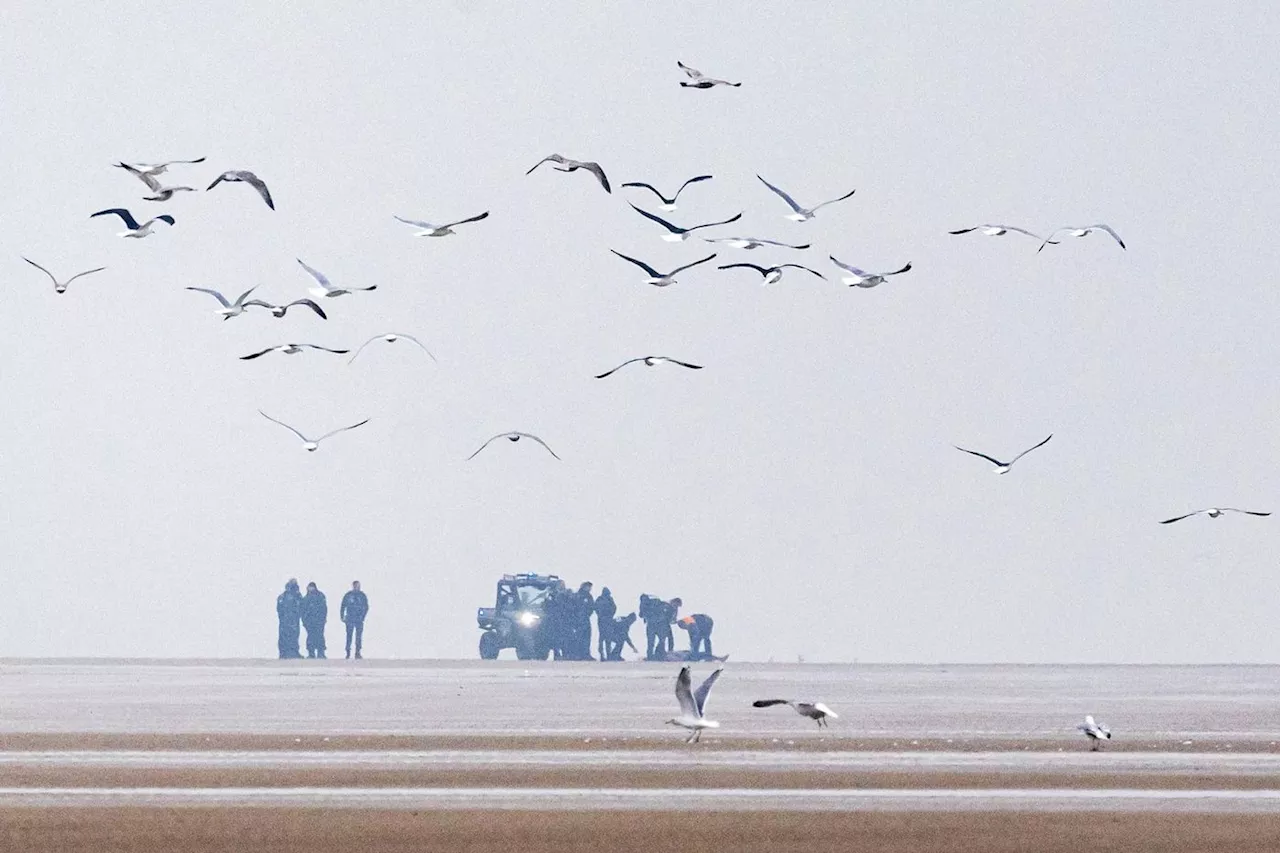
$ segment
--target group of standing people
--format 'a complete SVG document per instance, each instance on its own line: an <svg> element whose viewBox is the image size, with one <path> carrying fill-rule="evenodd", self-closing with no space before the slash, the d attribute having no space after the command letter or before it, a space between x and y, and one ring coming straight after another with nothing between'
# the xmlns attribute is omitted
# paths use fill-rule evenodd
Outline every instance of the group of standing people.
<svg viewBox="0 0 1280 853"><path fill-rule="evenodd" d="M297 578L291 578L286 582L284 590L277 598L276 607L278 619L278 650L280 659L295 659L303 657L299 647L302 627L306 630L306 658L327 658L324 633L328 614L327 600L314 581L309 583L305 595L301 594ZM353 581L351 589L341 599L339 619L346 625L346 657L351 659L354 638L354 657L361 660L364 622L369 608L368 600L358 581Z"/></svg>
<svg viewBox="0 0 1280 853"><path fill-rule="evenodd" d="M551 650L556 660L593 660L591 616L595 614L598 633L596 652L600 661L620 661L624 645L639 653L631 642L629 632L638 615L634 612L617 619L617 606L608 587L604 588L598 598L592 596L593 583L585 582L575 592L551 590L545 604L546 625ZM647 642L646 659L659 661L676 660L709 660L713 658L711 638L715 620L701 613L680 617L679 610L683 603L680 598L665 600L647 595L640 595L639 617L645 621ZM689 652L675 652L672 625L689 632Z"/></svg>
<svg viewBox="0 0 1280 853"><path fill-rule="evenodd" d="M644 594L640 595L639 616L646 625L646 660L663 661L678 658L684 660L709 660L714 657L711 642L714 620L707 614L700 613L679 617L679 611L683 604L682 599L677 597L669 600ZM675 652L672 624L689 633L690 648L687 654Z"/></svg>

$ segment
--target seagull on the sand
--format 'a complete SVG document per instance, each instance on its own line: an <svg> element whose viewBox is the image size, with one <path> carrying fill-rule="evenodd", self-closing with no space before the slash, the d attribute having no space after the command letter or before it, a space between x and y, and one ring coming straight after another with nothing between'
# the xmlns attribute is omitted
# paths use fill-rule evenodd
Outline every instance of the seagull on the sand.
<svg viewBox="0 0 1280 853"><path fill-rule="evenodd" d="M584 169L590 172L595 176L607 193L611 193L610 184L601 166L597 163L589 161L580 161L566 158L558 154L552 154L542 159L526 172L526 176L544 163L551 162L558 164L554 167L561 172L572 172L580 169Z"/></svg>
<svg viewBox="0 0 1280 853"><path fill-rule="evenodd" d="M452 228L458 225L479 221L489 217L489 212L487 211L478 215L441 225L436 225L429 222L407 219L394 214L394 218L403 223L422 229L412 236L419 237L442 237L455 234Z"/></svg>
<svg viewBox="0 0 1280 853"><path fill-rule="evenodd" d="M810 703L784 699L765 699L752 702L754 708L763 708L778 705L789 705L799 714L814 720L820 728L827 726L826 718L838 718L838 714L821 702Z"/></svg>
<svg viewBox="0 0 1280 853"><path fill-rule="evenodd" d="M680 195L688 185L699 182L712 179L712 175L701 175L689 179L684 182L673 196L669 198L665 196L656 188L648 183L640 182L629 182L621 184L622 187L635 187L648 189L661 200L660 210L667 211L672 211L676 209L676 203Z"/></svg>
<svg viewBox="0 0 1280 853"><path fill-rule="evenodd" d="M1082 732L1091 740L1092 744L1091 751L1097 751L1100 749L1102 740L1108 740L1112 737L1111 732L1107 726L1096 723L1092 715L1086 715L1083 723L1076 726L1077 730Z"/></svg>
<svg viewBox="0 0 1280 853"><path fill-rule="evenodd" d="M151 234L154 223L159 222L164 222L171 226L175 224L175 219L171 215L163 214L152 218L141 224L138 223L129 210L122 208L114 208L99 211L91 214L90 218L113 214L119 216L129 230L124 232L119 232L117 236L129 238L143 238Z"/></svg>
<svg viewBox="0 0 1280 853"><path fill-rule="evenodd" d="M786 268L795 268L809 272L816 276L825 280L825 276L815 270L803 265L788 263L770 267L766 267L750 263L734 263L716 267L721 270L737 268L746 268L754 270L762 275L762 283L767 286L780 281Z"/></svg>
<svg viewBox="0 0 1280 853"><path fill-rule="evenodd" d="M325 297L336 297L349 294L358 291L371 291L376 289L377 285L372 285L365 287L356 287L342 288L334 286L324 274L308 265L300 259L296 259L306 272L316 280L320 287L307 289L309 293L318 298Z"/></svg>
<svg viewBox="0 0 1280 853"><path fill-rule="evenodd" d="M54 285L56 293L64 293L70 283L78 278L94 273L105 270L105 267L92 269L81 272L74 275L64 281L59 282L55 276L42 266L24 256L22 259L29 264L45 273L50 278Z"/></svg>
<svg viewBox="0 0 1280 853"><path fill-rule="evenodd" d="M701 685L695 693L691 689L690 666L684 666L677 677L675 691L676 697L682 712L679 716L666 720L666 724L677 725L692 730L685 743L695 743L699 741L702 730L708 728L719 728L719 722L707 719L704 715L709 692L724 669L716 669Z"/></svg>
<svg viewBox="0 0 1280 853"><path fill-rule="evenodd" d="M785 217L790 220L800 222L811 220L816 216L816 212L823 207L850 198L857 190L852 190L846 194L834 199L823 202L811 208L805 208L801 206L787 193L778 187L772 184L757 174L757 178L767 187L780 197L792 208L793 212Z"/></svg>
<svg viewBox="0 0 1280 853"><path fill-rule="evenodd" d="M313 440L308 438L295 428L259 410L261 415L271 421L284 427L292 432L302 440L304 449L310 452L317 450L320 442L339 433L357 428L369 422L367 418L361 422L333 430Z"/></svg>
<svg viewBox="0 0 1280 853"><path fill-rule="evenodd" d="M993 470L997 473L1004 474L1008 472L1014 463L1027 454L1047 443L1053 436L1051 433L1047 438L1018 454L1008 462L1003 462L983 453L970 450L956 446L958 450L984 459L992 463L996 466Z"/></svg>
<svg viewBox="0 0 1280 853"><path fill-rule="evenodd" d="M246 182L257 191L270 209L275 210L271 195L265 183L251 171L239 170L228 170L219 175L205 190L211 190L221 182Z"/></svg>
<svg viewBox="0 0 1280 853"><path fill-rule="evenodd" d="M677 65L686 75L690 79L680 82L680 86L689 88L706 89L721 85L736 87L742 86L740 82L734 83L720 79L708 77L698 70L691 67L678 60Z"/></svg>
<svg viewBox="0 0 1280 853"><path fill-rule="evenodd" d="M415 344L427 354L433 361L438 363L436 357L416 338L411 335L393 332L390 332L374 336L360 346L352 356L348 363L352 363L369 343L380 340L390 344L402 339L410 341Z"/></svg>
<svg viewBox="0 0 1280 853"><path fill-rule="evenodd" d="M670 242L679 242L689 239L693 231L705 228L728 224L736 221L742 217L742 212L726 220L702 224L686 228L679 227L632 204L631 207L643 216L662 225L670 233L662 235L662 240Z"/></svg>
<svg viewBox="0 0 1280 853"><path fill-rule="evenodd" d="M617 256L638 266L645 270L651 276L644 282L659 287L665 287L677 283L675 276L682 271L709 261L717 257L715 253L692 263L681 266L666 274L661 273L643 261L630 257L611 249L610 251Z"/></svg>
<svg viewBox="0 0 1280 853"><path fill-rule="evenodd" d="M165 173L170 165L181 164L196 164L204 162L206 158L203 157L192 160L181 160L167 161L160 163L136 163L131 165L137 169L152 177Z"/></svg>
<svg viewBox="0 0 1280 853"><path fill-rule="evenodd" d="M239 357L242 360L252 360L271 352L277 352L288 355L301 353L305 348L337 354L346 354L350 350L342 349L334 349L312 344L287 343L270 347L254 353Z"/></svg>
<svg viewBox="0 0 1280 853"><path fill-rule="evenodd" d="M602 374L596 375L596 379L602 379L633 363L642 363L646 366L653 367L663 363L672 364L691 369L698 370L703 369L701 365L692 364L664 356L644 356L630 359L611 369Z"/></svg>
<svg viewBox="0 0 1280 853"><path fill-rule="evenodd" d="M716 238L703 238L705 242L722 243L734 248L749 250L767 246L773 246L800 250L809 249L811 244L794 245L763 238L745 237L720 237Z"/></svg>
<svg viewBox="0 0 1280 853"><path fill-rule="evenodd" d="M513 443L517 442L522 438L528 438L541 445L556 459L561 459L543 440L535 435L528 433L516 431L501 433L490 438L483 444L464 461L468 461L477 455L494 441L500 438L505 438Z"/></svg>
<svg viewBox="0 0 1280 853"><path fill-rule="evenodd" d="M1024 235L1040 241L1045 240L1042 236L1025 229L1016 226L991 224L983 224L960 229L947 231L953 235L961 235L976 231L986 236L1002 236L1011 232Z"/></svg>
<svg viewBox="0 0 1280 853"><path fill-rule="evenodd" d="M842 282L848 285L863 288L871 288L885 283L887 277L904 273L912 268L911 262L906 264L898 270L880 273L870 273L840 261L833 256L828 257L835 265L850 274L841 278Z"/></svg>
<svg viewBox="0 0 1280 853"><path fill-rule="evenodd" d="M1126 245L1119 235L1107 224L1100 223L1086 226L1071 226L1058 228L1051 232L1038 249L1038 252L1051 243L1056 244L1061 241L1054 241L1053 237L1060 234L1064 234L1074 237L1083 237L1096 230L1104 232L1112 237L1118 244L1122 250L1126 249Z"/></svg>
<svg viewBox="0 0 1280 853"><path fill-rule="evenodd" d="M170 200L176 192L185 191L194 191L194 187L182 186L174 186L170 187L164 186L151 174L121 162L114 165L125 170L139 179L153 192L151 196L143 196L144 200L161 202Z"/></svg>
<svg viewBox="0 0 1280 853"><path fill-rule="evenodd" d="M213 289L189 286L184 289L214 296L222 307L215 312L222 317L224 321L242 314L247 308L255 305L273 310L277 307L260 300L247 300L258 285L255 285L244 292L233 302L229 301L222 293Z"/></svg>
<svg viewBox="0 0 1280 853"><path fill-rule="evenodd" d="M1264 517L1269 516L1271 512L1264 512L1244 510L1228 507L1216 507L1198 510L1159 522L1162 524L1167 524L1175 522L1197 515L1203 514L1215 519L1227 512L1233 512L1255 516Z"/></svg>

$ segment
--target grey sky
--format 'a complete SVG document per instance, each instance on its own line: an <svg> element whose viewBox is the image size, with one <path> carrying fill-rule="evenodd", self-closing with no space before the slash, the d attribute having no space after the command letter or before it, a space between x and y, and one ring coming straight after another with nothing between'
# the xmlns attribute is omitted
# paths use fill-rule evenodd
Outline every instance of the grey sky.
<svg viewBox="0 0 1280 853"><path fill-rule="evenodd" d="M5 282L0 557L5 579L3 655L272 655L275 597L286 577L317 581L332 601L358 576L370 595L369 656L474 656L474 614L503 570L551 570L613 588L625 613L641 592L673 596L717 618L716 649L743 658L909 661L1276 661L1277 519L1198 518L1163 528L1157 520L1212 504L1279 510L1274 387L1277 245L1273 232L1280 73L1272 59L1280 15L1263 3L1226 12L1207 6L776 4L83 4L17 1L0 33L0 145L8 165L0 242ZM744 272L694 268L674 288L652 289L611 248L666 269L702 256L707 243L667 244L624 200L654 209L651 197L616 185L642 179L669 190L703 172L671 218L683 225L747 212L719 233L813 242L812 252L721 249L717 263L802 261L832 274L827 254L870 269L915 268L872 291L794 274L768 290ZM222 323L193 285L291 300L311 286L295 256L342 281L379 289L327 302L331 319L253 314ZM112 161L208 158L166 176L202 188L225 168L253 169L272 187L274 214L242 183L153 205ZM389 329L417 334L441 360L437 367L409 345L370 347L353 366L321 352L242 363L235 357L288 339L344 347ZM1130 244L1126 253L1101 234L1045 249L1024 238L948 237L946 230L990 221L1042 228L1108 221ZM112 205L175 215L178 226L136 242L88 213ZM616 186L609 197L584 173L522 172L551 151L601 162ZM446 240L417 239L392 217L458 218L493 211ZM627 370L598 383L592 374L647 353L706 364L703 371ZM810 202L858 191L799 225L754 173ZM372 418L309 454L256 408L311 432ZM1007 457L1053 431L1055 439L1000 478L952 443ZM565 461L521 442L461 461L492 434L511 428L540 434ZM743 87L682 90L676 59ZM63 275L106 264L59 297L22 254Z"/></svg>

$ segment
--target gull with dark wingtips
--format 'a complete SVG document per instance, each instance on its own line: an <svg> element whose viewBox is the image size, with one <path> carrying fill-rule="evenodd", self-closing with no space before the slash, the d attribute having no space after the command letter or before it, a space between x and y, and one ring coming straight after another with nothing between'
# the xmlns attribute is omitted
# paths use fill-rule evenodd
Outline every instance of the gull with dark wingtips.
<svg viewBox="0 0 1280 853"><path fill-rule="evenodd" d="M787 705L791 707L800 715L815 720L820 728L827 727L826 718L838 719L838 715L822 702L812 703L783 699L765 699L752 702L754 708L762 708L780 705Z"/></svg>
<svg viewBox="0 0 1280 853"><path fill-rule="evenodd" d="M630 187L645 188L649 190L661 200L660 210L671 212L676 209L676 202L685 188L691 184L712 179L712 175L701 175L689 179L684 182L673 196L669 198L665 196L656 188L650 184L642 182L633 182L623 183L621 187Z"/></svg>
<svg viewBox="0 0 1280 853"><path fill-rule="evenodd" d="M46 268L23 256L24 261L43 272L50 278L54 285L56 293L64 293L71 282L83 276L105 270L105 267L87 270L76 274L61 282L50 272Z"/></svg>
<svg viewBox="0 0 1280 853"><path fill-rule="evenodd" d="M665 723L682 727L691 731L685 743L697 743L703 730L709 728L718 728L720 724L705 717L706 702L710 691L723 671L723 668L716 669L700 686L695 693L692 689L690 667L685 665L678 675L675 689L676 697L682 712L679 716L666 720Z"/></svg>
<svg viewBox="0 0 1280 853"><path fill-rule="evenodd" d="M1083 723L1076 726L1076 729L1084 733L1092 743L1091 751L1098 751L1101 746L1101 741L1111 739L1112 734L1108 727L1104 725L1096 723L1092 715L1086 715Z"/></svg>
<svg viewBox="0 0 1280 853"><path fill-rule="evenodd" d="M1160 524L1168 524L1182 520L1193 516L1202 514L1215 519L1228 512L1234 512L1248 515L1264 517L1271 515L1271 512L1264 512L1243 510L1229 507L1213 507L1199 510L1161 521Z"/></svg>
<svg viewBox="0 0 1280 853"><path fill-rule="evenodd" d="M115 165L126 170L131 174L140 179L151 191L153 195L143 196L144 200L161 202L170 200L175 193L183 191L194 191L194 187L182 186L165 186L151 174L122 162Z"/></svg>
<svg viewBox="0 0 1280 853"><path fill-rule="evenodd" d="M542 159L527 171L526 175L530 174L543 163L549 162L556 163L555 169L564 172L572 172L582 168L594 175L607 193L611 193L611 187L603 169L599 164L591 161L579 161L564 157L558 154L552 154Z"/></svg>
<svg viewBox="0 0 1280 853"><path fill-rule="evenodd" d="M256 306L271 308L276 307L259 300L248 300L248 298L257 287L256 285L243 292L234 302L229 301L221 292L212 289L190 286L184 288L190 291L201 292L215 297L222 307L215 312L222 317L224 321L240 315L249 307Z"/></svg>
<svg viewBox="0 0 1280 853"><path fill-rule="evenodd" d="M762 284L771 285L780 281L783 276L783 271L788 268L794 268L806 271L820 278L825 280L825 276L815 270L803 265L790 263L767 267L750 263L734 263L718 266L718 270L725 270L739 268L745 268L753 270L762 275Z"/></svg>
<svg viewBox="0 0 1280 853"><path fill-rule="evenodd" d="M133 167L152 177L165 173L170 165L183 164L196 164L204 162L206 158L203 157L192 160L181 160L167 161L160 163L138 163L132 164Z"/></svg>
<svg viewBox="0 0 1280 853"><path fill-rule="evenodd" d="M291 431L302 440L304 449L310 452L315 452L322 441L339 433L354 429L368 423L370 418L357 423L330 431L313 440L307 437L297 429L259 410L260 414L265 418Z"/></svg>
<svg viewBox="0 0 1280 853"><path fill-rule="evenodd" d="M757 178L782 199L792 209L793 213L786 216L787 219L798 222L804 222L815 218L817 211L823 207L850 198L857 190L852 190L843 196L823 202L811 208L805 208L801 206L787 193L778 187L772 184L758 174Z"/></svg>
<svg viewBox="0 0 1280 853"><path fill-rule="evenodd" d="M403 223L422 229L412 236L419 237L442 237L455 234L452 227L464 224L483 220L489 216L489 212L487 211L478 215L441 225L436 225L428 222L408 219L395 215L395 219Z"/></svg>
<svg viewBox="0 0 1280 853"><path fill-rule="evenodd" d="M670 242L679 242L689 239L693 232L700 229L728 224L737 221L743 216L742 212L726 220L702 224L686 228L679 227L667 221L628 202L632 208L643 216L663 226L669 233L662 235L662 240Z"/></svg>
<svg viewBox="0 0 1280 853"><path fill-rule="evenodd" d="M354 362L363 349L373 342L381 340L387 343L394 343L402 339L407 340L415 344L425 353L430 357L433 362L438 362L435 356L414 336L402 333L391 332L377 335L376 335L361 345L351 357L349 364Z"/></svg>
<svg viewBox="0 0 1280 853"><path fill-rule="evenodd" d="M828 257L835 265L849 274L841 278L841 282L853 287L870 288L886 283L887 277L904 273L912 269L912 264L908 263L899 269L891 272L875 273L870 273L840 261L833 256Z"/></svg>
<svg viewBox="0 0 1280 853"><path fill-rule="evenodd" d="M611 369L594 377L598 379L606 378L626 366L635 363L641 363L650 368L662 364L671 364L690 369L698 370L703 369L701 365L689 363L665 356L644 356L630 359Z"/></svg>
<svg viewBox="0 0 1280 853"><path fill-rule="evenodd" d="M995 466L994 471L999 474L1006 474L1015 462L1032 451L1041 447L1047 443L1053 436L1051 433L1047 438L1018 454L1008 462L1003 462L983 453L966 449L955 445L958 450L981 458L990 462Z"/></svg>
<svg viewBox="0 0 1280 853"><path fill-rule="evenodd" d="M960 229L947 231L952 235L961 235L973 232L977 232L986 236L1003 236L1009 233L1015 233L1024 235L1040 241L1045 240L1042 236L1020 227L1008 225L984 224Z"/></svg>
<svg viewBox="0 0 1280 853"><path fill-rule="evenodd" d="M669 273L663 274L644 262L611 249L612 253L644 270L651 276L644 282L661 288L677 283L675 276L680 272L707 262L718 256L714 253L693 263L680 266Z"/></svg>
<svg viewBox="0 0 1280 853"><path fill-rule="evenodd" d="M345 354L350 351L346 349L334 349L312 344L287 343L270 347L254 353L239 357L242 360L252 360L272 352L276 352L287 355L297 354L309 349L337 354Z"/></svg>
<svg viewBox="0 0 1280 853"><path fill-rule="evenodd" d="M324 274L308 265L300 259L296 259L306 272L313 277L320 286L315 288L309 288L308 292L317 298L334 297L351 294L358 291L363 292L375 290L378 285L372 285L365 287L338 287L332 284Z"/></svg>
<svg viewBox="0 0 1280 853"><path fill-rule="evenodd" d="M248 184L256 190L270 209L274 210L274 204L267 185L254 172L243 170L227 170L220 175L206 188L207 192L222 182L243 182Z"/></svg>
<svg viewBox="0 0 1280 853"><path fill-rule="evenodd" d="M766 246L771 246L801 250L809 249L811 244L794 245L764 238L744 237L721 237L717 238L703 238L705 242L722 243L734 248L750 250Z"/></svg>
<svg viewBox="0 0 1280 853"><path fill-rule="evenodd" d="M1038 252L1051 243L1056 245L1059 241L1054 241L1053 237L1062 234L1073 237L1083 237L1095 231L1101 231L1112 237L1122 250L1126 249L1125 243L1112 227L1106 224L1100 223L1086 226L1071 226L1058 228L1051 232L1038 249Z"/></svg>
<svg viewBox="0 0 1280 853"><path fill-rule="evenodd" d="M529 433L516 431L501 433L490 438L485 442L464 461L468 461L472 459L487 447L493 442L501 438L505 438L514 444L523 438L528 438L544 447L553 457L559 460L561 458L542 439L535 435Z"/></svg>
<svg viewBox="0 0 1280 853"><path fill-rule="evenodd" d="M677 65L686 75L688 80L680 81L680 87L707 89L720 85L735 87L741 86L741 82L735 83L720 79L709 77L698 70L689 66L678 60Z"/></svg>
<svg viewBox="0 0 1280 853"><path fill-rule="evenodd" d="M141 224L132 215L129 210L121 208L114 208L99 211L91 214L89 218L113 214L119 216L129 230L124 232L119 232L117 236L128 238L143 238L151 234L154 223L163 222L171 226L175 224L175 219L171 215L163 214L152 218Z"/></svg>

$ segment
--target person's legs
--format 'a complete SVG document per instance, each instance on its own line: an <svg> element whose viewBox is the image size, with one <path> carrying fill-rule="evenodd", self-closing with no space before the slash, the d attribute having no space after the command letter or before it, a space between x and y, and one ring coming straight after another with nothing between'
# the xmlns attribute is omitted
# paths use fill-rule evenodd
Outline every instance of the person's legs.
<svg viewBox="0 0 1280 853"><path fill-rule="evenodd" d="M361 659L362 655L361 651L362 647L363 621L362 621L355 624L355 629L354 633L355 637L355 659Z"/></svg>
<svg viewBox="0 0 1280 853"><path fill-rule="evenodd" d="M356 623L349 621L345 623L346 627L346 636L345 647L346 657L349 659L351 655L352 639Z"/></svg>

